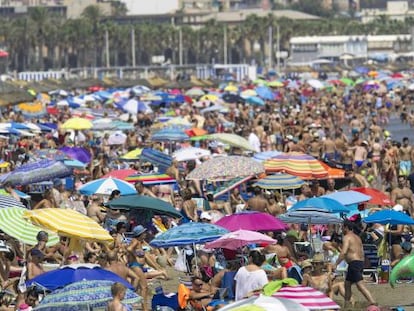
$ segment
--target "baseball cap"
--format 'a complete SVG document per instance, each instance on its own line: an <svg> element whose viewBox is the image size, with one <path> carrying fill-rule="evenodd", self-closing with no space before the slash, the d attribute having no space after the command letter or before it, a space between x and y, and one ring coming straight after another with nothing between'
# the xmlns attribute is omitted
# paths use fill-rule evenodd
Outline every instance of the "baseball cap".
<svg viewBox="0 0 414 311"><path fill-rule="evenodd" d="M205 219L211 221L212 219L211 215L207 212L202 212L200 216L200 219Z"/></svg>

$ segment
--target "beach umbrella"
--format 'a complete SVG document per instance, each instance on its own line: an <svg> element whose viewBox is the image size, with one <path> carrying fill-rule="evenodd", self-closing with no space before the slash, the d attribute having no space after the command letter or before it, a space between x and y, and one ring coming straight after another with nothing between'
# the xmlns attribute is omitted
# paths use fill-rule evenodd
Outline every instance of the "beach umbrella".
<svg viewBox="0 0 414 311"><path fill-rule="evenodd" d="M374 205L387 206L393 206L396 204L395 203L391 201L390 197L385 194L379 190L374 188L363 187L359 187L357 188L351 188L351 190L359 192L367 195L371 197L367 203L370 204Z"/></svg>
<svg viewBox="0 0 414 311"><path fill-rule="evenodd" d="M315 197L300 201L294 204L288 211L315 211L313 210L320 211L326 211L332 213L348 213L350 210L342 204L334 199L323 197Z"/></svg>
<svg viewBox="0 0 414 311"><path fill-rule="evenodd" d="M272 297L289 299L295 301L310 310L333 310L340 309L339 305L325 294L311 287L303 286L287 286L283 287L272 295Z"/></svg>
<svg viewBox="0 0 414 311"><path fill-rule="evenodd" d="M339 191L330 193L326 195L321 196L321 198L328 198L333 199L344 205L344 206L357 204L368 201L372 198L369 196L356 191L350 190L347 191Z"/></svg>
<svg viewBox="0 0 414 311"><path fill-rule="evenodd" d="M98 281L103 280L121 283L130 289L134 289L132 285L116 274L108 270L101 268L100 265L83 263L84 264L75 264L63 266L51 271L43 273L36 277L26 282L27 287L36 284L37 284L50 291L52 291L80 281Z"/></svg>
<svg viewBox="0 0 414 311"><path fill-rule="evenodd" d="M73 160L69 159L70 160L65 160L63 161L64 165L70 168L79 169L83 169L88 165L84 163L77 160Z"/></svg>
<svg viewBox="0 0 414 311"><path fill-rule="evenodd" d="M45 209L30 210L26 210L23 217L29 219L34 224L43 228L57 233L62 236L70 237L72 243L72 239L78 239L96 241L106 241L111 242L113 239L106 230L101 227L98 223L91 218L84 215L74 210L70 209L44 208Z"/></svg>
<svg viewBox="0 0 414 311"><path fill-rule="evenodd" d="M247 103L258 106L265 106L265 103L263 99L257 96L251 96L246 99L246 103Z"/></svg>
<svg viewBox="0 0 414 311"><path fill-rule="evenodd" d="M36 160L41 160L45 159L58 161L62 161L71 158L62 151L57 149L36 149L31 152L31 157Z"/></svg>
<svg viewBox="0 0 414 311"><path fill-rule="evenodd" d="M256 231L275 231L288 229L287 228L286 224L271 215L267 213L245 211L245 212L236 213L231 215L228 215L222 218L214 224L233 232L241 229L245 230Z"/></svg>
<svg viewBox="0 0 414 311"><path fill-rule="evenodd" d="M249 298L244 299L228 304L222 308L220 308L220 311L276 311L309 311L309 309L300 304L296 301L283 298L269 297L261 295L259 296L253 296Z"/></svg>
<svg viewBox="0 0 414 311"><path fill-rule="evenodd" d="M219 97L217 95L211 94L207 94L200 97L199 101L208 101L213 102L218 101Z"/></svg>
<svg viewBox="0 0 414 311"><path fill-rule="evenodd" d="M40 161L23 165L17 168L11 172L6 178L3 182L9 182L14 185L26 185L40 182L53 180L55 178L60 178L69 176L72 172L72 170L59 161L47 160L40 160Z"/></svg>
<svg viewBox="0 0 414 311"><path fill-rule="evenodd" d="M59 150L66 154L66 155L72 159L75 159L80 161L84 163L88 163L90 162L92 157L89 151L81 147L74 147L64 146L66 147L59 148Z"/></svg>
<svg viewBox="0 0 414 311"><path fill-rule="evenodd" d="M207 135L207 136L209 140L216 140L229 145L233 147L240 148L246 150L254 151L254 149L250 144L247 139L241 136L235 134L227 133L215 133L217 134L213 134Z"/></svg>
<svg viewBox="0 0 414 311"><path fill-rule="evenodd" d="M172 161L172 157L164 153L154 149L148 148L144 148L141 153L140 158L140 162L143 163L148 162L152 164L157 167L158 167L158 172L161 173L165 173L167 169L171 166Z"/></svg>
<svg viewBox="0 0 414 311"><path fill-rule="evenodd" d="M309 155L303 153L293 152L281 154L271 159L266 160L263 164L267 172L282 172L286 173L306 179L322 178L327 176L327 172L319 162L313 157Z"/></svg>
<svg viewBox="0 0 414 311"><path fill-rule="evenodd" d="M146 102L140 101L136 99L128 99L130 100L125 100L121 102L119 102L115 105L126 112L130 113L135 115L140 112L146 113L150 113L153 111L152 110Z"/></svg>
<svg viewBox="0 0 414 311"><path fill-rule="evenodd" d="M0 209L0 230L1 230L8 235L28 245L36 245L38 242L36 238L39 231L44 230L39 227L34 225L22 216L24 215L25 209L17 207L8 208ZM59 236L51 232L47 232L49 233L49 238L47 244L48 247L55 245L59 242Z"/></svg>
<svg viewBox="0 0 414 311"><path fill-rule="evenodd" d="M307 82L312 88L317 89L321 89L325 86L324 85L320 80L314 79L311 79L307 80Z"/></svg>
<svg viewBox="0 0 414 311"><path fill-rule="evenodd" d="M185 133L183 129L176 127L167 127L158 131L151 136L151 140L154 141L182 141L189 140L190 137Z"/></svg>
<svg viewBox="0 0 414 311"><path fill-rule="evenodd" d="M277 156L281 154L283 152L277 151L263 151L265 152L260 152L253 155L253 159L257 161L262 162L266 160L270 159Z"/></svg>
<svg viewBox="0 0 414 311"><path fill-rule="evenodd" d="M330 167L329 165L322 161L317 160L326 171L327 172L327 176L323 178L319 178L322 179L338 179L345 178L345 170L337 168Z"/></svg>
<svg viewBox="0 0 414 311"><path fill-rule="evenodd" d="M152 185L174 184L178 181L166 174L132 174L125 178L124 180L131 183L142 182L145 186Z"/></svg>
<svg viewBox="0 0 414 311"><path fill-rule="evenodd" d="M257 94L257 95L263 99L268 100L274 100L275 97L273 92L269 87L265 86L257 86L255 90Z"/></svg>
<svg viewBox="0 0 414 311"><path fill-rule="evenodd" d="M47 113L46 109L45 104L40 101L33 101L35 102L22 103L18 104L15 109L21 112L23 116L30 118L39 117L43 116Z"/></svg>
<svg viewBox="0 0 414 311"><path fill-rule="evenodd" d="M414 225L414 220L409 216L403 212L400 212L392 210L386 209L388 210L384 210L378 211L363 219L364 223L377 223L385 225L387 224L392 225Z"/></svg>
<svg viewBox="0 0 414 311"><path fill-rule="evenodd" d="M226 92L238 92L238 90L239 90L237 86L232 84L230 84L228 85L224 88L225 93Z"/></svg>
<svg viewBox="0 0 414 311"><path fill-rule="evenodd" d="M2 190L2 192L0 195L0 209L8 208L12 207L16 207L24 209L25 207L22 203L13 197L7 194L5 194Z"/></svg>
<svg viewBox="0 0 414 311"><path fill-rule="evenodd" d="M186 96L195 97L200 97L206 94L205 93L203 90L204 89L198 88L192 88L188 90L185 93Z"/></svg>
<svg viewBox="0 0 414 311"><path fill-rule="evenodd" d="M192 125L193 124L186 119L182 117L175 117L166 121L165 124L172 129L174 129L177 127L191 127Z"/></svg>
<svg viewBox="0 0 414 311"><path fill-rule="evenodd" d="M207 157L211 155L210 151L205 149L193 147L186 147L188 148L183 148L176 151L172 154L173 159L174 159L180 162L185 161L200 159L200 158Z"/></svg>
<svg viewBox="0 0 414 311"><path fill-rule="evenodd" d="M221 227L212 224L206 223L189 222L172 228L160 234L153 239L150 243L151 246L165 248L170 247L191 245L198 244L203 244L207 242L213 241L217 239L225 234L229 232L229 231Z"/></svg>
<svg viewBox="0 0 414 311"><path fill-rule="evenodd" d="M134 186L127 182L120 179L110 177L108 178L102 178L95 180L89 182L81 186L78 190L81 194L90 195L96 194L103 195L110 195L113 190L119 190L121 193L121 195L126 195L135 194L136 190Z"/></svg>
<svg viewBox="0 0 414 311"><path fill-rule="evenodd" d="M276 189L287 190L300 188L305 182L301 179L298 177L288 174L283 173L279 173L275 175L270 175L258 180L254 185L259 187L263 189Z"/></svg>
<svg viewBox="0 0 414 311"><path fill-rule="evenodd" d="M236 94L228 93L224 94L223 93L222 100L225 101L227 103L244 103L247 101L244 98Z"/></svg>
<svg viewBox="0 0 414 311"><path fill-rule="evenodd" d="M128 195L119 197L108 202L108 206L113 209L138 210L145 210L154 214L161 215L165 215L177 218L181 218L182 216L171 204L167 202L160 199L142 195L134 194L136 195Z"/></svg>
<svg viewBox="0 0 414 311"><path fill-rule="evenodd" d="M272 81L270 81L266 84L270 87L283 87L284 85L284 83L280 81L276 80Z"/></svg>
<svg viewBox="0 0 414 311"><path fill-rule="evenodd" d="M43 298L41 302L35 309L41 311L69 311L99 309L99 308L104 309L110 300L112 300L111 287L114 283L113 281L101 280L83 280L78 282L70 284L47 295ZM142 298L131 289L128 288L122 301L122 304L128 307L132 310L138 307L137 304L141 302Z"/></svg>
<svg viewBox="0 0 414 311"><path fill-rule="evenodd" d="M211 106L210 106L200 110L200 113L203 114L211 112L220 111L226 110L227 108L221 105L216 104Z"/></svg>
<svg viewBox="0 0 414 311"><path fill-rule="evenodd" d="M117 169L119 170L115 170L111 171L100 178L110 178L110 177L119 179L124 180L126 178L131 175L137 174L137 171L132 169Z"/></svg>
<svg viewBox="0 0 414 311"><path fill-rule="evenodd" d="M226 157L216 157L208 160L202 163L198 166L191 172L187 175L186 180L208 180L212 181L227 180L238 177L245 177L254 175L258 175L264 172L264 168L262 164L247 157L239 156L230 156Z"/></svg>
<svg viewBox="0 0 414 311"><path fill-rule="evenodd" d="M226 194L228 195L230 191L231 191L242 184L245 183L253 178L255 176L248 176L244 177L239 177L228 180L227 180L219 186L216 189L213 194L213 198L216 199L222 195Z"/></svg>
<svg viewBox="0 0 414 311"><path fill-rule="evenodd" d="M278 216L277 218L286 223L303 224L340 224L344 221L336 215L327 211L320 210L318 211L290 211L290 210L286 213Z"/></svg>
<svg viewBox="0 0 414 311"><path fill-rule="evenodd" d="M254 96L258 96L257 92L255 90L251 89L247 89L247 90L242 91L240 94L241 97L246 98Z"/></svg>
<svg viewBox="0 0 414 311"><path fill-rule="evenodd" d="M129 161L138 160L139 160L141 154L143 149L141 148L137 148L133 150L132 150L125 154L120 157L120 159Z"/></svg>
<svg viewBox="0 0 414 311"><path fill-rule="evenodd" d="M89 120L85 118L78 117L74 117L74 118L69 119L62 124L61 128L64 129L83 130L91 129L93 127L93 123Z"/></svg>
<svg viewBox="0 0 414 311"><path fill-rule="evenodd" d="M352 79L348 78L341 78L340 81L344 84L348 86L353 86L355 83Z"/></svg>
<svg viewBox="0 0 414 311"><path fill-rule="evenodd" d="M250 244L259 244L263 243L270 244L275 244L278 242L268 236L258 232L240 229L236 231L228 233L217 239L211 242L206 243L205 248L209 249L216 248L224 248L234 250L236 250Z"/></svg>
<svg viewBox="0 0 414 311"><path fill-rule="evenodd" d="M108 144L111 145L121 145L125 144L125 143L127 139L127 135L120 131L117 131L117 132L110 134L108 140Z"/></svg>
<svg viewBox="0 0 414 311"><path fill-rule="evenodd" d="M198 128L193 128L185 130L185 133L191 137L198 136L202 136L207 134L208 132L206 130Z"/></svg>

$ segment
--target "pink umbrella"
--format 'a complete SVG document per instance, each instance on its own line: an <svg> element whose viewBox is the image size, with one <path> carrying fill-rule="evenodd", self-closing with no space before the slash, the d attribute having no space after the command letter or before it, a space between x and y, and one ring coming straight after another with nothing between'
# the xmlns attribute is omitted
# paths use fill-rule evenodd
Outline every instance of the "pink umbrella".
<svg viewBox="0 0 414 311"><path fill-rule="evenodd" d="M282 298L293 300L306 307L310 310L329 310L340 309L340 306L336 303L330 298L323 293L315 289L310 287L300 286L293 286L291 287L284 287L272 295L273 297Z"/></svg>
<svg viewBox="0 0 414 311"><path fill-rule="evenodd" d="M261 233L256 232L247 230L236 230L238 231L231 232L224 235L218 239L212 242L206 243L205 248L224 248L232 250L235 250L249 244L259 244L263 243L270 244L275 244L277 241Z"/></svg>
<svg viewBox="0 0 414 311"><path fill-rule="evenodd" d="M125 180L128 176L132 175L137 174L137 171L132 169L120 169L118 170L114 170L101 177L104 178L110 178L108 177L117 178L123 180Z"/></svg>
<svg viewBox="0 0 414 311"><path fill-rule="evenodd" d="M253 231L273 231L284 230L289 227L283 222L270 214L257 212L242 212L231 215L226 216L222 218L218 221L215 224L224 228L232 232L241 229Z"/></svg>

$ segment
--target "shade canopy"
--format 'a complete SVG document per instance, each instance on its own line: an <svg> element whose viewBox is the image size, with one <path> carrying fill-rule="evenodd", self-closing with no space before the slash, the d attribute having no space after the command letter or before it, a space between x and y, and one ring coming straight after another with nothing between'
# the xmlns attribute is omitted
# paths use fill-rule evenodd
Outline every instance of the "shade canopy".
<svg viewBox="0 0 414 311"><path fill-rule="evenodd" d="M329 194L320 197L323 198L328 198L333 199L344 205L344 206L356 204L369 201L372 197L356 191L350 190L346 190L348 191L341 191L333 192Z"/></svg>
<svg viewBox="0 0 414 311"><path fill-rule="evenodd" d="M333 213L348 213L350 210L344 206L344 205L333 199L324 197L316 197L300 201L293 205L288 211L301 210L303 211L308 210L318 210L327 211Z"/></svg>
<svg viewBox="0 0 414 311"><path fill-rule="evenodd" d="M109 202L108 204L109 208L130 210L135 209L141 209L149 211L159 215L165 215L178 218L181 218L182 216L171 204L160 199L150 197L136 194L137 195L130 195L122 196Z"/></svg>
<svg viewBox="0 0 414 311"><path fill-rule="evenodd" d="M121 195L128 195L135 194L136 190L134 186L127 182L120 179L110 177L108 178L102 178L91 181L81 186L78 190L81 194L90 195L96 194L105 195L111 195L112 191L116 190L120 190Z"/></svg>
<svg viewBox="0 0 414 311"><path fill-rule="evenodd" d="M391 206L396 205L391 200L389 196L377 189L373 188L364 187L360 187L358 188L352 188L351 190L359 192L367 195L371 197L371 199L367 202L368 204L384 206Z"/></svg>
<svg viewBox="0 0 414 311"><path fill-rule="evenodd" d="M362 220L366 223L374 223L394 225L414 225L414 220L409 216L403 212L400 212L392 210L382 210L377 212L376 212L365 218Z"/></svg>
<svg viewBox="0 0 414 311"><path fill-rule="evenodd" d="M215 224L233 232L240 229L254 231L274 231L283 230L287 229L287 225L275 217L274 217L267 213L253 212L242 212L229 215L225 216L215 223Z"/></svg>
<svg viewBox="0 0 414 311"><path fill-rule="evenodd" d="M286 223L290 223L301 224L305 223L309 224L341 224L344 220L333 214L326 211L288 211L287 213L277 216L280 220Z"/></svg>
<svg viewBox="0 0 414 311"><path fill-rule="evenodd" d="M249 244L257 244L262 243L271 244L275 244L277 241L273 239L268 236L258 232L240 229L236 231L228 233L216 240L205 244L205 248L223 248L235 250L243 247Z"/></svg>
<svg viewBox="0 0 414 311"><path fill-rule="evenodd" d="M301 179L299 177L284 173L278 173L280 174L270 175L258 180L254 185L259 187L263 189L270 189L274 190L276 189L287 190L300 188L305 182Z"/></svg>

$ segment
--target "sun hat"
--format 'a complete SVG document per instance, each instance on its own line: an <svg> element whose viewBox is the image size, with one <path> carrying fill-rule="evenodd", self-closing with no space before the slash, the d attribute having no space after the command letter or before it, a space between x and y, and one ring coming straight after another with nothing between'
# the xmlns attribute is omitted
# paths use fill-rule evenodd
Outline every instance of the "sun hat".
<svg viewBox="0 0 414 311"><path fill-rule="evenodd" d="M321 253L316 253L313 257L311 261L312 261L312 263L320 262L324 262L324 255Z"/></svg>
<svg viewBox="0 0 414 311"><path fill-rule="evenodd" d="M140 236L142 234L146 231L148 230L141 225L137 225L137 226L133 228L133 236L136 237Z"/></svg>
<svg viewBox="0 0 414 311"><path fill-rule="evenodd" d="M308 259L306 260L304 260L301 264L301 269L306 269L304 268L312 267L312 261Z"/></svg>

